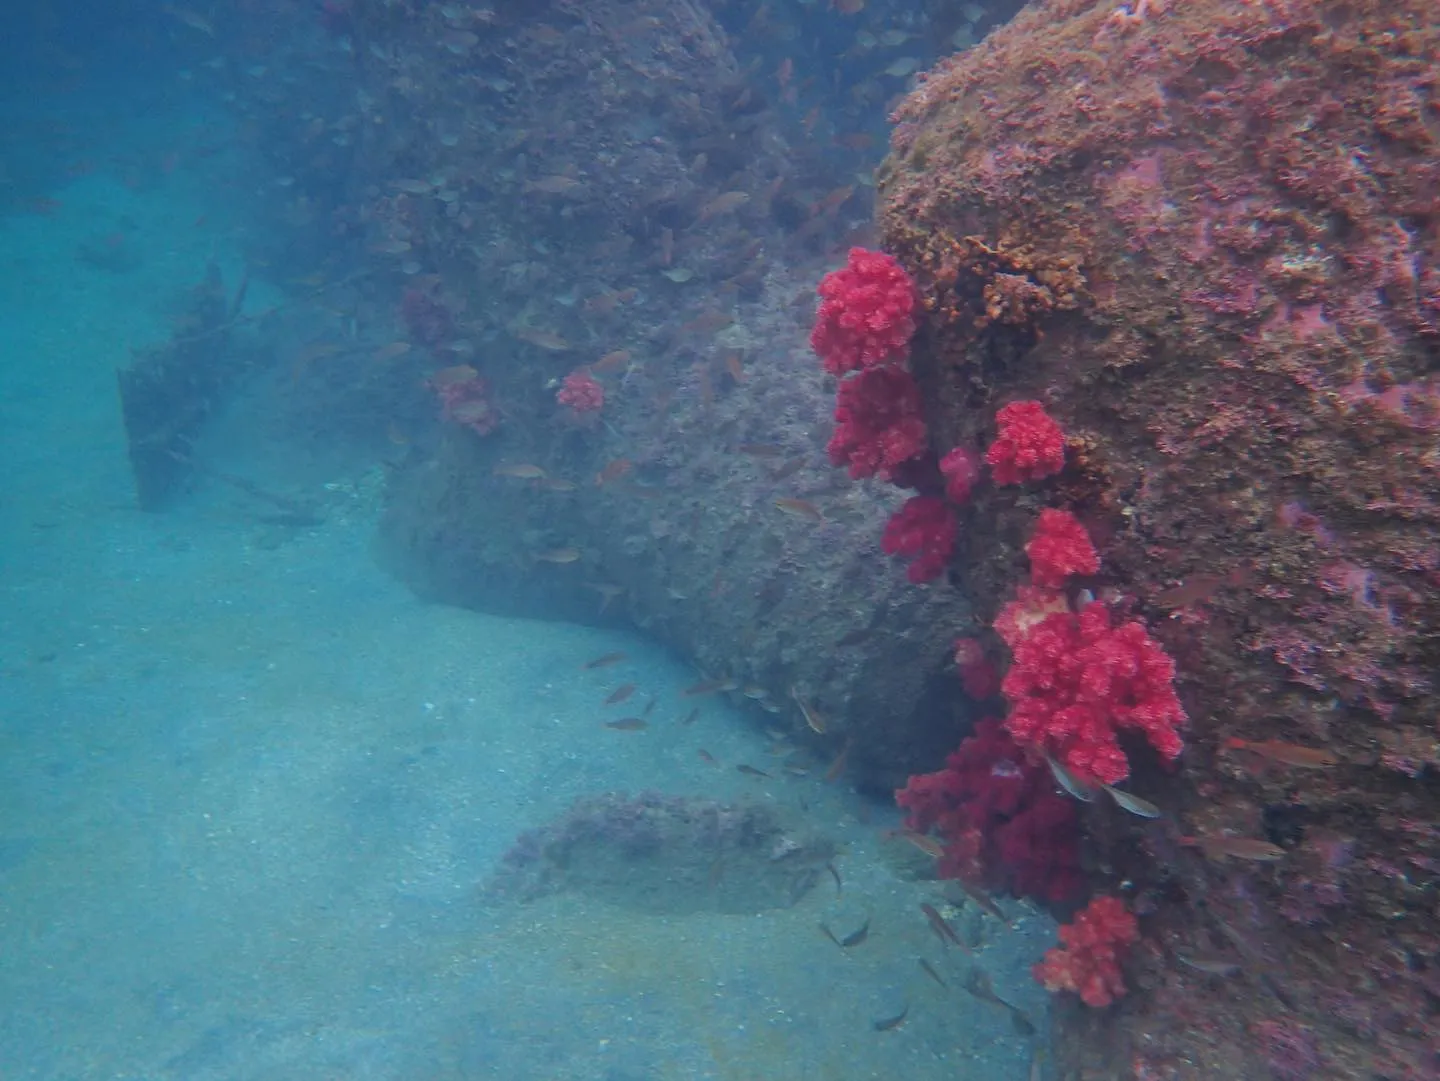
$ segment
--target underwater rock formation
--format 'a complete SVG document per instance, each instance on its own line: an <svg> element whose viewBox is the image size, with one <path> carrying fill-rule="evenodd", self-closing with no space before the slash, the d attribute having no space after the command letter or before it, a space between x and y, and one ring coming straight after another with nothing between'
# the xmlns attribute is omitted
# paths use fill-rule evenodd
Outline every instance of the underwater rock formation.
<svg viewBox="0 0 1440 1081"><path fill-rule="evenodd" d="M957 593L915 588L879 548L880 526L898 501L888 489L853 484L826 461L833 391L803 341L813 310L817 240L837 241L846 229L836 213L855 191L786 140L765 86L742 73L725 33L702 4L638 1L497 6L488 16L444 4L420 17L378 2L351 4L347 24L371 115L356 138L356 174L380 178L339 223L402 275L404 295L426 298L413 351L483 382L499 422L483 437L448 424L438 448L418 450L394 472L382 546L388 566L427 597L515 614L637 626L669 644L711 678L732 681L733 701L765 709L809 740L821 763L847 753L849 779L882 792L945 752L961 731L949 642L973 628ZM603 408L579 412L556 398L579 372L595 381ZM385 125L385 115L421 116L423 123Z"/></svg>
<svg viewBox="0 0 1440 1081"><path fill-rule="evenodd" d="M1080 583L1124 617L1142 619L1177 664L1177 686L1190 721L1177 767L1133 747L1133 783L1169 812L1158 822L1127 817L1101 801L1081 809L1105 890L1125 889L1142 922L1126 998L1107 1026L1072 1010L1061 1067L1107 1077L1267 1077L1276 1058L1274 1032L1307 1032L1308 1077L1440 1077L1440 908L1440 690L1440 98L1440 25L1425 0L1357 3L1059 0L1033 4L979 47L928 74L901 107L881 185L884 246L915 279L924 299L910 358L937 454L958 446L979 453L995 436L997 410L1018 399L1039 401L1067 433L1067 466L1057 477L1020 487L978 486L963 514L954 566L984 618L993 620L1026 574L1025 544L1043 507L1065 508L1083 522L1100 555L1100 573ZM1262 839L1284 851L1245 845L1214 863L1187 841L1228 836ZM1216 955L1234 965L1181 963Z"/></svg>
<svg viewBox="0 0 1440 1081"><path fill-rule="evenodd" d="M484 888L489 898L527 901L561 891L575 891L645 913L671 915L702 911L748 914L794 905L827 874L826 865L836 852L833 843L815 834L777 805L759 802L727 803L647 792L633 797L614 793L580 799L555 821L520 835Z"/></svg>

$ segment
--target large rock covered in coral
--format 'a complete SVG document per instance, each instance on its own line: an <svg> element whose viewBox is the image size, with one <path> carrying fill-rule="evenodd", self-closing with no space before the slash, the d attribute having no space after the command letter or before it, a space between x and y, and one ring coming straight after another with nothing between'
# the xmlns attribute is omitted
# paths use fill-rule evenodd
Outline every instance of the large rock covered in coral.
<svg viewBox="0 0 1440 1081"><path fill-rule="evenodd" d="M1143 621L1175 659L1190 730L1177 773L1153 756L1134 778L1174 816L1155 825L1086 810L1105 867L1131 881L1145 936L1168 948L1137 950L1138 987L1119 1017L1119 1035L1147 1033L1146 1043L1105 1040L1114 1075L1264 1077L1277 1063L1303 1076L1440 1077L1433 1013L1440 998L1440 692L1440 72L1440 23L1429 0L1387 2L1063 0L1032 5L982 46L929 74L902 106L881 187L885 246L919 282L924 306L911 360L939 448L987 446L1000 408L1017 399L1040 401L1067 433L1066 470L1030 486L981 488L966 515L959 562L984 614L994 617L1025 572L1023 546L1045 504L1074 510L1096 543L1102 567L1086 584L1115 608ZM1229 833L1279 844L1286 855L1274 864L1209 863L1181 837ZM1226 984L1176 960L1176 955L1233 959L1240 969ZM1251 753L1230 740L1258 741L1271 753ZM1070 1059L1101 1055L1099 1039Z"/></svg>

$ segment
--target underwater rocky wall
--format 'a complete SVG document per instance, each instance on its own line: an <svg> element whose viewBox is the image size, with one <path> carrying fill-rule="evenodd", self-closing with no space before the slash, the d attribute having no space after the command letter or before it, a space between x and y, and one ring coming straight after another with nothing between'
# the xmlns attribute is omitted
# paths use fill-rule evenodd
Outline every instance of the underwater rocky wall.
<svg viewBox="0 0 1440 1081"><path fill-rule="evenodd" d="M929 72L900 109L881 185L883 244L919 283L924 310L910 356L936 452L991 443L997 410L1013 400L1039 401L1067 433L1067 468L1041 484L980 488L963 512L954 569L989 622L1026 579L1025 543L1043 506L1071 509L1096 543L1101 569L1072 583L1149 628L1178 665L1177 687L1189 717L1185 750L1173 768L1132 747L1132 786L1166 812L1158 821L1127 816L1105 802L1083 806L1095 888L1123 894L1142 921L1128 998L1106 1013L1074 1005L1063 1026L1060 1077L1426 1079L1440 1076L1440 692L1440 36L1430 2L1375 3L1057 0L1032 5L976 49Z"/></svg>
<svg viewBox="0 0 1440 1081"><path fill-rule="evenodd" d="M847 241L847 204L863 218L869 191L853 183L836 187L837 163L790 141L775 109L791 67L763 80L741 70L726 35L703 5L636 2L499 6L483 17L466 7L353 4L344 13L368 112L355 123L355 173L372 181L340 222L391 267L409 341L432 358L431 382L448 420L435 453L417 451L393 473L381 544L385 563L427 597L515 614L634 625L666 643L764 723L804 735L816 767L885 793L954 744L966 713L949 666L949 641L969 630L967 607L958 593L915 588L878 545L894 492L852 483L826 460L832 396L806 341L817 277Z"/></svg>

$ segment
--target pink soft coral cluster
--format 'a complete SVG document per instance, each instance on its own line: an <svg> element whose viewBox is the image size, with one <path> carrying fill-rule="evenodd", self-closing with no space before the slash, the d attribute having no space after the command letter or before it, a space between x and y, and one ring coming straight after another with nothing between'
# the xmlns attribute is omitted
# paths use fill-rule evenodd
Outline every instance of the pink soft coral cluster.
<svg viewBox="0 0 1440 1081"><path fill-rule="evenodd" d="M1107 605L1092 602L1079 612L1053 611L1012 641L1014 660L1001 685L1010 708L1004 724L1019 745L1053 757L1082 777L1115 784L1129 775L1128 761L1116 738L1118 729L1140 730L1163 758L1174 760L1183 748L1178 731L1188 720L1173 686L1175 671L1173 660L1138 621L1114 625Z"/></svg>
<svg viewBox="0 0 1440 1081"><path fill-rule="evenodd" d="M1099 571L1099 558L1087 531L1081 522L1070 511L1046 507L1040 513L1035 531L1025 550L1031 561L1031 580L1037 586L1054 589L1062 588L1070 576L1077 575L1093 575Z"/></svg>
<svg viewBox="0 0 1440 1081"><path fill-rule="evenodd" d="M887 523L881 541L882 550L887 554L909 557L912 561L907 570L907 576L911 582L919 584L939 577L943 572L953 552L957 531L954 515L944 500L930 495L909 498Z"/></svg>
<svg viewBox="0 0 1440 1081"><path fill-rule="evenodd" d="M1064 468L1065 454L1064 433L1057 422L1046 413L1042 405L1035 401L1015 401L1001 408L997 414L998 435L985 455L996 484L1013 484L1040 480L1059 473Z"/></svg>
<svg viewBox="0 0 1440 1081"><path fill-rule="evenodd" d="M919 389L905 366L914 325L915 287L905 270L889 255L856 247L850 251L848 266L825 276L819 287L821 300L810 342L828 372L842 379L837 392L836 428L827 450L833 464L847 466L853 479L876 476L899 483L896 473L926 455L928 446Z"/></svg>
<svg viewBox="0 0 1440 1081"><path fill-rule="evenodd" d="M897 804L909 812L906 827L923 833L934 829L943 842L944 854L936 871L941 877L956 878L1049 903L1071 900L1079 891L1083 881L1078 858L1078 826L1072 802L1056 794L1046 768L1027 761L997 719L979 721L973 732L946 761L944 770L912 777L896 796Z"/></svg>
<svg viewBox="0 0 1440 1081"><path fill-rule="evenodd" d="M556 396L558 404L566 407L575 415L598 412L603 408L605 400L603 387L586 368L579 368L566 375Z"/></svg>
<svg viewBox="0 0 1440 1081"><path fill-rule="evenodd" d="M1102 896L1096 898L1069 923L1058 930L1062 946L1049 950L1044 959L1033 967L1033 977L1051 991L1069 991L1077 993L1086 1005L1097 1008L1108 1005L1127 993L1119 963L1120 954L1139 937L1138 923L1120 898Z"/></svg>
<svg viewBox="0 0 1440 1081"><path fill-rule="evenodd" d="M488 382L471 366L462 365L444 369L433 374L427 383L440 400L442 419L467 427L479 435L488 435L499 425L500 417L491 399Z"/></svg>
<svg viewBox="0 0 1440 1081"><path fill-rule="evenodd" d="M812 348L820 356L827 371L837 376L876 367L903 363L908 356L909 342L915 328L916 289L910 277L894 258L887 254L857 247L850 250L847 266L824 276L818 288L821 299L811 337Z"/></svg>
<svg viewBox="0 0 1440 1081"><path fill-rule="evenodd" d="M985 653L982 643L974 637L962 637L956 639L953 646L955 663L964 690L969 697L978 701L993 697L1000 690L1000 679L998 669Z"/></svg>
<svg viewBox="0 0 1440 1081"><path fill-rule="evenodd" d="M981 478L982 464L979 455L966 447L955 447L939 461L939 468L945 483L945 495L955 506L963 506L968 503L975 487Z"/></svg>
<svg viewBox="0 0 1440 1081"><path fill-rule="evenodd" d="M827 449L832 464L848 466L850 477L858 479L879 475L883 480L894 480L897 471L926 452L927 439L919 391L909 373L899 368L874 368L840 382L835 413L836 427Z"/></svg>

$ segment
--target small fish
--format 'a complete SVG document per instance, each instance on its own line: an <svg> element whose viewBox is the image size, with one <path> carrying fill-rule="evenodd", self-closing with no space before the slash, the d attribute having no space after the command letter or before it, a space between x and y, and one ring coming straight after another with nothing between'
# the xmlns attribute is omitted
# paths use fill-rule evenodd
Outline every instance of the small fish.
<svg viewBox="0 0 1440 1081"><path fill-rule="evenodd" d="M456 365L438 370L429 377L428 382L431 387L438 389L460 385L470 382L478 378L478 371L470 365Z"/></svg>
<svg viewBox="0 0 1440 1081"><path fill-rule="evenodd" d="M848 201L855 191L854 185L847 185L830 191L813 205L810 211L813 217L826 217L832 215L837 211Z"/></svg>
<svg viewBox="0 0 1440 1081"><path fill-rule="evenodd" d="M870 919L868 915L863 924L856 930L847 935L838 942L842 948L848 949L863 943L868 937L870 925Z"/></svg>
<svg viewBox="0 0 1440 1081"><path fill-rule="evenodd" d="M513 335L519 339L542 349L553 352L564 352L573 348L570 342L558 333L542 329L527 327L512 328Z"/></svg>
<svg viewBox="0 0 1440 1081"><path fill-rule="evenodd" d="M690 711L679 723L683 726L687 726L693 724L698 717L699 711L699 707L693 707Z"/></svg>
<svg viewBox="0 0 1440 1081"><path fill-rule="evenodd" d="M1244 565L1226 574L1200 574L1189 577L1179 585L1163 590L1154 596L1153 603L1160 608L1178 609L1207 600L1221 589L1227 587L1244 587L1253 580L1254 568L1248 565Z"/></svg>
<svg viewBox="0 0 1440 1081"><path fill-rule="evenodd" d="M845 744L827 769L824 778L827 783L834 783L843 774L847 764L851 741L847 738Z"/></svg>
<svg viewBox="0 0 1440 1081"><path fill-rule="evenodd" d="M1056 781L1069 795L1083 802L1094 802L1094 793L1090 786L1080 781L1078 777L1051 755L1046 754L1046 760Z"/></svg>
<svg viewBox="0 0 1440 1081"><path fill-rule="evenodd" d="M722 194L709 201L701 210L699 220L704 221L721 214L735 210L749 201L751 197L748 193L741 191L731 191Z"/></svg>
<svg viewBox="0 0 1440 1081"><path fill-rule="evenodd" d="M960 948L967 953L972 952L941 914L930 903L922 903L920 907L935 934L948 946L952 944Z"/></svg>
<svg viewBox="0 0 1440 1081"><path fill-rule="evenodd" d="M652 697L648 701L641 714L642 718L648 718L653 712L659 699Z"/></svg>
<svg viewBox="0 0 1440 1081"><path fill-rule="evenodd" d="M986 891L960 877L956 882L969 898L975 902L986 913L1008 926L1012 926L1009 920L991 896Z"/></svg>
<svg viewBox="0 0 1440 1081"><path fill-rule="evenodd" d="M936 859L943 858L944 852L942 844L934 838L914 830L904 829L893 832L894 835L908 842L924 854Z"/></svg>
<svg viewBox="0 0 1440 1081"><path fill-rule="evenodd" d="M1335 766L1339 760L1335 755L1326 750L1273 740L1255 742L1237 738L1226 739L1224 746L1228 749L1243 750L1279 763L1300 768L1321 769Z"/></svg>
<svg viewBox="0 0 1440 1081"><path fill-rule="evenodd" d="M977 967L972 968L966 979L965 989L978 999L1000 1006L1010 1013L1013 1027L1019 1035L1028 1036L1035 1034L1035 1026L1027 1014L1022 1010L995 993L989 973Z"/></svg>
<svg viewBox="0 0 1440 1081"><path fill-rule="evenodd" d="M527 463L497 466L492 470L494 476L520 479L545 479L548 475L544 469L536 465Z"/></svg>
<svg viewBox="0 0 1440 1081"><path fill-rule="evenodd" d="M917 962L927 975L943 988L948 989L948 985L935 968L925 958L918 958Z"/></svg>
<svg viewBox="0 0 1440 1081"><path fill-rule="evenodd" d="M770 473L770 480L777 482L789 478L799 471L807 463L807 458L802 455L791 459Z"/></svg>
<svg viewBox="0 0 1440 1081"><path fill-rule="evenodd" d="M215 30L208 20L191 11L166 5L160 9L182 24L212 38L216 36Z"/></svg>
<svg viewBox="0 0 1440 1081"><path fill-rule="evenodd" d="M623 477L631 471L633 464L629 459L620 458L611 461L596 474L595 483L597 487L613 482Z"/></svg>
<svg viewBox="0 0 1440 1081"><path fill-rule="evenodd" d="M620 731L638 731L648 728L648 722L639 717L628 717L605 722L605 727Z"/></svg>
<svg viewBox="0 0 1440 1081"><path fill-rule="evenodd" d="M627 653L618 651L605 654L585 663L582 667L587 670L599 669L619 663L627 659Z"/></svg>
<svg viewBox="0 0 1440 1081"><path fill-rule="evenodd" d="M1241 969L1241 965L1236 962L1218 958L1211 958L1200 956L1187 956L1177 953L1175 958L1188 967L1209 975L1225 977L1237 974Z"/></svg>
<svg viewBox="0 0 1440 1081"><path fill-rule="evenodd" d="M1257 862L1273 862L1282 859L1286 854L1284 849L1272 843L1256 838L1239 837L1222 835L1203 835L1196 837L1181 837L1179 843L1201 847L1207 858L1218 862L1230 857Z"/></svg>
<svg viewBox="0 0 1440 1081"><path fill-rule="evenodd" d="M412 246L410 242L402 239L394 238L388 238L372 244L370 250L379 254L390 254L395 255L407 253L411 250Z"/></svg>
<svg viewBox="0 0 1440 1081"><path fill-rule="evenodd" d="M562 175L550 175L531 181L526 181L524 187L525 191L571 196L582 193L586 185L581 181L574 178Z"/></svg>
<svg viewBox="0 0 1440 1081"><path fill-rule="evenodd" d="M814 504L804 500L792 498L780 498L773 501L775 507L788 515L806 518L818 522L826 521L822 512Z"/></svg>
<svg viewBox="0 0 1440 1081"><path fill-rule="evenodd" d="M623 370L628 364L631 358L631 351L620 349L606 354L590 368L593 373L603 374Z"/></svg>
<svg viewBox="0 0 1440 1081"><path fill-rule="evenodd" d="M909 1004L907 1003L900 1013L892 1017L875 1020L872 1024L873 1029L878 1032L889 1031L897 1028L905 1021L908 1016Z"/></svg>
<svg viewBox="0 0 1440 1081"><path fill-rule="evenodd" d="M382 363L402 356L410 352L413 346L407 341L395 341L382 346L372 354L372 360L377 363Z"/></svg>
<svg viewBox="0 0 1440 1081"><path fill-rule="evenodd" d="M1130 813L1140 817L1153 819L1162 817L1163 813L1157 805L1136 795L1102 783L1102 787L1113 799L1118 806Z"/></svg>
<svg viewBox="0 0 1440 1081"><path fill-rule="evenodd" d="M535 553L533 557L536 561L560 565L574 563L582 557L579 549L572 547L561 547L563 548L550 549Z"/></svg>
<svg viewBox="0 0 1440 1081"><path fill-rule="evenodd" d="M733 679L713 679L702 681L687 688L681 692L683 697L695 697L734 690L737 685Z"/></svg>
<svg viewBox="0 0 1440 1081"><path fill-rule="evenodd" d="M840 638L835 644L836 648L850 648L864 643L872 637L874 632L867 628L860 628L851 631Z"/></svg>
<svg viewBox="0 0 1440 1081"><path fill-rule="evenodd" d="M826 720L819 712L815 710L797 693L796 689L792 685L790 692L792 698L801 712L808 726L817 734L824 734L827 730Z"/></svg>
<svg viewBox="0 0 1440 1081"><path fill-rule="evenodd" d="M736 769L743 774L760 778L770 779L772 775L755 767L743 763L737 765Z"/></svg>
<svg viewBox="0 0 1440 1081"><path fill-rule="evenodd" d="M452 30L440 34L440 42L446 50L456 55L466 55L479 41L479 36L472 32L461 30Z"/></svg>
<svg viewBox="0 0 1440 1081"><path fill-rule="evenodd" d="M742 443L736 449L741 453L749 456L761 458L777 458L783 455L785 449L777 444L754 443Z"/></svg>
<svg viewBox="0 0 1440 1081"><path fill-rule="evenodd" d="M726 371L736 384L743 384L746 380L742 358L739 352L732 351L726 355L725 360Z"/></svg>
<svg viewBox="0 0 1440 1081"><path fill-rule="evenodd" d="M613 600L625 593L623 587L609 583L586 583L586 587L597 592L601 599L597 614L604 614Z"/></svg>
<svg viewBox="0 0 1440 1081"><path fill-rule="evenodd" d="M696 752L703 762L713 765L718 765L716 759L709 752L702 748Z"/></svg>
<svg viewBox="0 0 1440 1081"><path fill-rule="evenodd" d="M435 186L428 181L410 178L402 178L391 181L390 186L395 189L408 194L425 195L433 191Z"/></svg>
<svg viewBox="0 0 1440 1081"><path fill-rule="evenodd" d="M605 700L605 704L610 705L617 704L625 701L633 695L636 689L636 683L627 683L614 690Z"/></svg>
<svg viewBox="0 0 1440 1081"><path fill-rule="evenodd" d="M661 274L669 280L677 284L683 284L691 280L694 276L694 272L687 268L673 268L668 268L662 269Z"/></svg>
<svg viewBox="0 0 1440 1081"><path fill-rule="evenodd" d="M910 75L920 67L920 63L918 59L911 57L903 57L894 61L884 69L883 74L893 77L902 78Z"/></svg>
<svg viewBox="0 0 1440 1081"><path fill-rule="evenodd" d="M573 481L561 478L548 477L540 480L538 486L548 491L555 492L573 492L578 490L578 485Z"/></svg>
<svg viewBox="0 0 1440 1081"><path fill-rule="evenodd" d="M1004 1003L1009 1007L1012 1024L1012 1029L1018 1035L1025 1037L1033 1036L1036 1031L1036 1026L1030 1018L1024 1011L1010 1003Z"/></svg>

